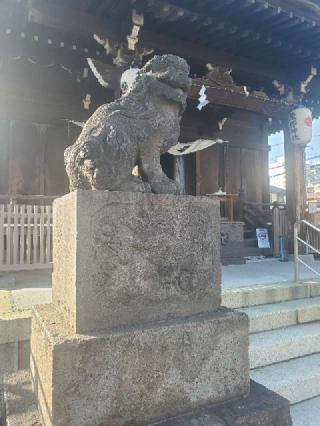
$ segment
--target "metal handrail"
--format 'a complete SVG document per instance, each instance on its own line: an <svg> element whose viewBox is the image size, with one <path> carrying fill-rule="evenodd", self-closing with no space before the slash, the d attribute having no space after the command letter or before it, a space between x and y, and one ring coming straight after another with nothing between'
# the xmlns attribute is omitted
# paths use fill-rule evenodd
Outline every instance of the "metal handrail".
<svg viewBox="0 0 320 426"><path fill-rule="evenodd" d="M300 277L299 265L300 263L310 270L316 275L320 277L320 273L313 268L305 262L299 257L299 242L307 247L307 249L311 249L316 253L320 255L320 251L306 240L304 240L299 236L300 226L302 223L308 228L310 228L315 231L320 235L320 228L309 222L305 220L299 220L294 225L294 278L295 282L298 282Z"/></svg>

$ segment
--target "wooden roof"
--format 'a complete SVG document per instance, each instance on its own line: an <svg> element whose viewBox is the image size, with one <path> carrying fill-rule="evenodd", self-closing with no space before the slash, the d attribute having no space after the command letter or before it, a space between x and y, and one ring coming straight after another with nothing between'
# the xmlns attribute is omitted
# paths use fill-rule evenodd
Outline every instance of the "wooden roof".
<svg viewBox="0 0 320 426"><path fill-rule="evenodd" d="M320 58L320 15L315 14L317 21L308 19L289 10L276 6L277 2L270 3L262 0L220 0L216 1L196 0L145 0L141 7L146 13L146 28L156 30L178 38L190 41L235 55L252 59L258 59L264 62L282 65L299 64L312 61L319 62Z"/></svg>
<svg viewBox="0 0 320 426"><path fill-rule="evenodd" d="M139 46L151 48L158 53L174 53L186 58L192 64L199 64L206 73L204 65L208 63L233 68L239 83L247 86L251 82L254 90L264 86L271 98L278 92L271 93L272 80L276 79L280 82L295 86L306 78L310 70L310 65L320 66L320 1L300 0L206 0L54 0L1 0L0 5L0 29L6 33L5 51L17 44L11 59L22 56L19 50L35 52L30 58L36 57L36 51L40 49L48 57L47 64L63 64L65 68L72 68L75 75L81 74L87 57L95 58L98 54L102 61L110 63L111 59L105 55L104 49L94 41L93 34L115 41L125 40L132 28L131 15L133 8L144 15L144 24L139 33ZM278 99L265 99L258 96L233 93L209 86L207 96L215 100L220 100L220 104L252 110L270 116L284 117L291 106ZM317 78L312 81L312 93L309 100L319 110L320 86ZM195 84L190 95L194 100L198 98L198 88ZM86 93L92 93L88 80L80 80L87 85Z"/></svg>
<svg viewBox="0 0 320 426"><path fill-rule="evenodd" d="M84 13L104 17L110 21L124 21L129 9L134 7L145 14L145 30L172 37L229 53L233 55L254 59L258 59L263 62L288 66L288 64L300 64L308 62L320 63L320 5L319 1L301 0L151 0L122 1L116 0L58 0L54 3L80 10Z"/></svg>

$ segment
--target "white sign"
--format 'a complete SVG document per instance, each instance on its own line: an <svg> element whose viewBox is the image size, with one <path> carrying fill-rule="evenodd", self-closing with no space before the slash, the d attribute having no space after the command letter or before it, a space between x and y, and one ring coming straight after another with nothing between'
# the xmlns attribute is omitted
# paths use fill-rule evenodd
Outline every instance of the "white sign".
<svg viewBox="0 0 320 426"><path fill-rule="evenodd" d="M258 248L262 248L262 249L266 248L270 248L270 244L269 240L268 233L267 229L263 228L257 228L256 230L256 234L258 242Z"/></svg>

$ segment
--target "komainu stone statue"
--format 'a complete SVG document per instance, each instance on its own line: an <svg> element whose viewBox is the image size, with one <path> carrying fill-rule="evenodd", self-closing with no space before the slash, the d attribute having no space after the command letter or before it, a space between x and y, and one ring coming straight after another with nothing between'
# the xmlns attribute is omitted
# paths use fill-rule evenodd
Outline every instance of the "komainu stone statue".
<svg viewBox="0 0 320 426"><path fill-rule="evenodd" d="M180 190L179 185L165 175L160 164L160 155L166 152L177 143L180 132L180 121L186 105L187 94L191 84L189 77L189 67L185 59L172 55L154 56L139 72L136 81L131 89L119 99L112 103L101 106L86 123L77 141L65 150L65 166L69 178L71 191L78 189L89 189L119 191L164 193L178 194ZM139 169L139 177L132 175L132 170L137 165Z"/></svg>

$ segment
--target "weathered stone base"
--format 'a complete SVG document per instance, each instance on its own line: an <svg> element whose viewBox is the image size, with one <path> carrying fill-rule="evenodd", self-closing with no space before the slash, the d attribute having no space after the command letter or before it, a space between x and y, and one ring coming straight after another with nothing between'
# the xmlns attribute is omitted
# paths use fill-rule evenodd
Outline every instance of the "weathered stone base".
<svg viewBox="0 0 320 426"><path fill-rule="evenodd" d="M251 380L250 393L248 396L218 405L207 406L197 412L152 424L151 426L291 426L290 407L289 401L255 382Z"/></svg>
<svg viewBox="0 0 320 426"><path fill-rule="evenodd" d="M51 305L45 307L37 307L32 322L31 353L31 369L40 409L45 425L101 425L116 426L142 424L182 414L202 406L239 397L249 392L248 327L248 319L244 314L225 309L220 309L212 313L165 321L134 328L123 328L106 333L85 335L73 334L69 325L62 322L60 313Z"/></svg>
<svg viewBox="0 0 320 426"><path fill-rule="evenodd" d="M19 371L9 374L4 377L4 413L5 421L3 424L7 426L42 426L43 424L41 420L39 412L37 408L37 402L32 387L31 375L29 370L19 370Z"/></svg>
<svg viewBox="0 0 320 426"><path fill-rule="evenodd" d="M170 419L149 425L150 426L291 426L290 409L288 401L255 382L251 382L251 389L249 395L220 405L212 405L187 415ZM5 402L7 413L7 426L43 426L39 413L36 408L36 400L35 396L32 392L32 385L30 372L25 370L10 375L5 378ZM98 426L110 426L109 422L100 422ZM93 426L97 426L99 423L89 423ZM145 422L139 425L147 425Z"/></svg>
<svg viewBox="0 0 320 426"><path fill-rule="evenodd" d="M206 197L178 196L173 195L79 190L55 200L53 219L53 303L61 309L76 334L109 329L120 326L129 326L209 312L221 305L219 203Z"/></svg>

